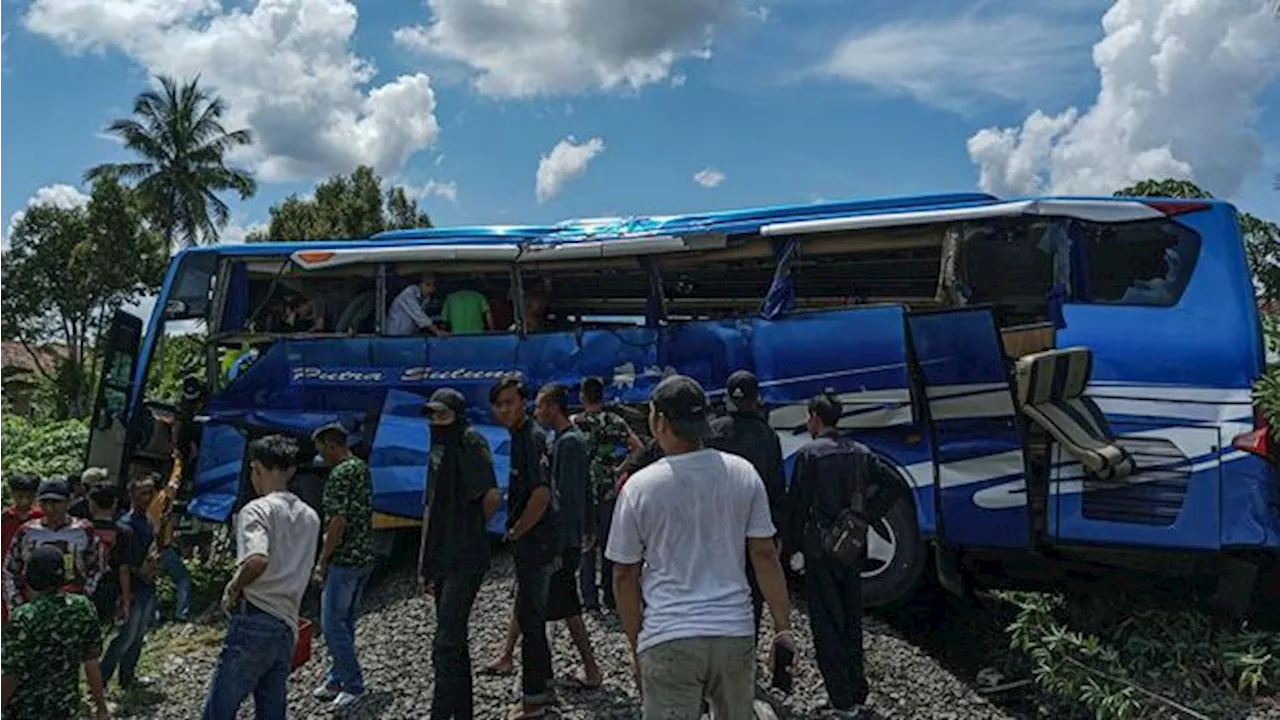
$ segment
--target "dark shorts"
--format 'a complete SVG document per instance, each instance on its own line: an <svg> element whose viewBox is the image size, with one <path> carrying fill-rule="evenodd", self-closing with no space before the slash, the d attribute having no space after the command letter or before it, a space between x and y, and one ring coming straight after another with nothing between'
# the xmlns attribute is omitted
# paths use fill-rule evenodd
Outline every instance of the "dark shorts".
<svg viewBox="0 0 1280 720"><path fill-rule="evenodd" d="M577 548L567 548L562 555L562 566L552 575L549 591L547 621L562 620L582 613L582 606L578 580L581 551Z"/></svg>

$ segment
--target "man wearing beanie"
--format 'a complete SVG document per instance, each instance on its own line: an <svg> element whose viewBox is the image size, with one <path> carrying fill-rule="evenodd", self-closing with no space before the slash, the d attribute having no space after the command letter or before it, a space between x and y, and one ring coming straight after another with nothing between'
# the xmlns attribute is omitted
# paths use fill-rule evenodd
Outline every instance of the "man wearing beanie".
<svg viewBox="0 0 1280 720"><path fill-rule="evenodd" d="M96 609L84 595L65 593L60 589L66 580L62 553L53 547L43 546L32 551L25 566L24 583L30 592L28 601L15 609L6 628L0 682L2 689L4 718L15 720L50 720L78 717L80 712L79 666L83 665L98 720L109 718L100 668L101 639Z"/></svg>

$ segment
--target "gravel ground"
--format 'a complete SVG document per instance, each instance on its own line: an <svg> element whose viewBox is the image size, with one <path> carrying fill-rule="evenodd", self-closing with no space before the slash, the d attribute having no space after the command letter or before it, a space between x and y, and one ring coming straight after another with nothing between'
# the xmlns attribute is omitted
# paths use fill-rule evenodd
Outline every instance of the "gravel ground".
<svg viewBox="0 0 1280 720"><path fill-rule="evenodd" d="M357 642L370 695L348 718L423 718L429 715L432 680L430 645L434 613L429 599L416 596L407 573L390 576L367 592L358 626ZM888 619L868 618L864 626L868 678L872 688L871 705L880 718L972 719L1026 717L1017 707L999 706L973 689L973 678L962 679L937 660L914 636L931 636L934 622L909 613ZM606 679L600 691L561 692L560 718L638 718L638 700L630 675L626 642L613 614L590 615L587 620ZM218 650L216 642L177 644L181 649L156 658L153 690L159 702L137 717L186 719L198 716ZM507 556L498 556L480 594L470 622L473 667L479 669L500 648L511 608L512 566ZM792 717L818 717L817 709L826 699L814 661L806 613L798 609L792 612L800 646L800 661L795 679L795 692L781 704ZM294 674L290 686L290 718L327 717L328 709L310 697L328 662L322 641L317 643L310 662ZM476 676L477 718L501 717L514 694L514 679ZM577 656L566 630L559 625L552 634L557 676L577 666ZM977 673L985 668L970 645L959 656L968 662L961 675ZM252 717L251 701L247 701L240 717ZM765 677L765 652L761 653L761 674ZM201 634L199 630L176 631L180 641L182 633ZM985 682L995 679L987 668ZM1005 703L1004 693L992 697Z"/></svg>

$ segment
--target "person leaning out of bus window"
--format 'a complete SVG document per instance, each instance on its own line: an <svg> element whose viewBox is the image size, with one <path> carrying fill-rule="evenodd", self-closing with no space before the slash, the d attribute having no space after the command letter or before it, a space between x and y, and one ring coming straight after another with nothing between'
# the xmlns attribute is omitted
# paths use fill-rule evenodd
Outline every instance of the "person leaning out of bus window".
<svg viewBox="0 0 1280 720"><path fill-rule="evenodd" d="M434 276L429 273L424 273L419 277L418 282L405 287L393 300L389 309L386 320L387 325L386 334L393 336L409 336L425 331L439 337L450 334L437 326L425 309L425 304L435 294L436 286Z"/></svg>
<svg viewBox="0 0 1280 720"><path fill-rule="evenodd" d="M449 294L444 301L442 312L443 320L447 323L452 334L475 334L494 329L493 315L487 297L482 293L470 288L464 288Z"/></svg>
<svg viewBox="0 0 1280 720"><path fill-rule="evenodd" d="M282 318L283 332L323 332L325 322L323 302L317 298L299 295L287 299L283 312Z"/></svg>

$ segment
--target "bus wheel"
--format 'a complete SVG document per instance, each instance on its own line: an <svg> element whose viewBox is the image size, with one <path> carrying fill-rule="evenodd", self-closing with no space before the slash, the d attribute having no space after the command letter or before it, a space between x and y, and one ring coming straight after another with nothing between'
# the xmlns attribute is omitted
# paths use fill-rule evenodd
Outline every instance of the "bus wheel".
<svg viewBox="0 0 1280 720"><path fill-rule="evenodd" d="M906 492L884 517L868 530L867 555L862 573L863 604L865 608L889 608L902 603L912 597L924 575L927 564L925 546L919 534L912 492Z"/></svg>

